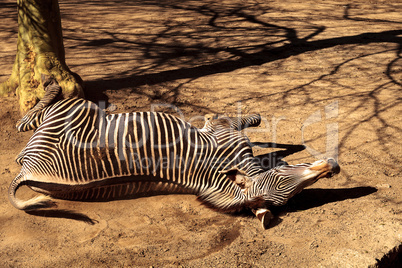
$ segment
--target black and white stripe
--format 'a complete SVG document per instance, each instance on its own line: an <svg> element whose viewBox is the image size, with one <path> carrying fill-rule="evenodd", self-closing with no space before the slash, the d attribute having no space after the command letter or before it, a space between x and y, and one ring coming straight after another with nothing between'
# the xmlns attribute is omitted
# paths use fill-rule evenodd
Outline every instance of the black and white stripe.
<svg viewBox="0 0 402 268"><path fill-rule="evenodd" d="M202 196L211 189L215 189L221 198L218 202L208 199L208 203L222 210L230 210L245 202L245 197L240 188L219 171L235 166L251 176L260 172L259 166L251 165L253 156L248 139L240 133L234 134L226 128L212 125L201 130L180 119L168 114L152 112L139 112L107 115L92 102L81 99L67 99L58 102L37 112L37 120L40 124L24 149L16 160L23 165L20 183L36 185L40 182L47 182L42 187L43 191L56 196L54 188L60 189L62 185L74 191L81 191L95 187L101 182L105 184L118 184L121 177L134 176L149 176L151 180L156 180L182 186ZM14 195L15 187L11 187L10 195Z"/></svg>

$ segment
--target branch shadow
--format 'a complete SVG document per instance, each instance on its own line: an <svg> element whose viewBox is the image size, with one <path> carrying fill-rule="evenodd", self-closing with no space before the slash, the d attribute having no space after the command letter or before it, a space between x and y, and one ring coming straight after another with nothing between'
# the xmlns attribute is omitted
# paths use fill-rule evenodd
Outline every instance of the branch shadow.
<svg viewBox="0 0 402 268"><path fill-rule="evenodd" d="M143 100L154 102L169 103L177 107L191 107L200 113L208 110L207 105L197 105L180 96L185 86L197 79L211 75L226 73L253 66L257 66L286 59L306 53L341 46L389 43L399 44L399 55L402 41L402 29L377 32L368 32L324 39L316 38L326 31L326 27L307 21L303 21L304 27L289 27L286 19L270 19L267 15L274 9L267 4L237 3L226 4L211 2L204 3L189 1L130 1L111 1L116 5L123 7L138 16L138 28L156 26L151 32L143 34L131 33L130 29L110 24L105 24L97 30L98 34L91 39L72 33L65 35L65 39L76 41L79 45L79 49L89 51L93 49L108 48L119 53L117 57L101 57L94 64L118 66L125 61L133 61L135 65L124 70L85 81L86 98L97 103L102 101L108 104L107 91L127 90L127 94L139 95L137 105ZM355 59L355 57L340 64L331 72L300 86L277 93L285 103L287 96L306 93L306 102L312 101L309 97L309 93L303 91L305 87L336 74L343 65ZM132 7L156 8L175 15L163 20L163 24L151 23L140 16L141 11ZM400 55L388 65L386 73L391 83L401 85L391 67L400 59ZM360 20L351 14L351 6L346 4L343 17L333 18L339 20ZM272 97L273 92L260 93L256 98ZM396 23L391 21L381 20L377 21L367 20L368 23ZM196 94L211 94L200 89ZM293 15L284 12L284 17ZM346 97L356 94L351 91ZM247 97L241 101L248 101ZM198 16L199 20L193 19ZM210 39L215 41L205 41Z"/></svg>
<svg viewBox="0 0 402 268"><path fill-rule="evenodd" d="M206 76L215 74L231 72L240 69L256 65L260 65L279 60L284 59L311 51L320 50L340 45L361 44L366 44L378 42L402 43L402 30L393 30L376 33L365 33L352 36L346 36L321 40L309 41L302 39L290 43L277 48L267 49L254 53L244 53L236 59L229 59L214 63L163 71L147 74L134 74L123 77L115 78L85 81L86 90L90 99L98 101L103 92L111 89L116 90L124 88L135 88L144 85L153 85L176 80L187 79L195 79ZM318 29L312 36L316 35L324 30ZM221 52L233 52L222 48ZM183 46L181 50L187 50Z"/></svg>

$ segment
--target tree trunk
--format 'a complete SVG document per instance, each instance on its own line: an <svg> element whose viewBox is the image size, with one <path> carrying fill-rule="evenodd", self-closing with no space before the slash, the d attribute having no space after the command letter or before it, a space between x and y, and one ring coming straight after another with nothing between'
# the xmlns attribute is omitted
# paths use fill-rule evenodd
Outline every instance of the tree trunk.
<svg viewBox="0 0 402 268"><path fill-rule="evenodd" d="M42 98L45 93L41 82L41 74L53 76L58 82L62 89L63 98L78 96L83 97L82 80L78 75L70 71L65 62L65 54L63 42L59 5L57 0L17 0L18 10L18 38L16 59L13 67L11 75L7 81L0 85L0 95L4 95L15 90L19 100L19 104L22 112L26 112L30 109Z"/></svg>

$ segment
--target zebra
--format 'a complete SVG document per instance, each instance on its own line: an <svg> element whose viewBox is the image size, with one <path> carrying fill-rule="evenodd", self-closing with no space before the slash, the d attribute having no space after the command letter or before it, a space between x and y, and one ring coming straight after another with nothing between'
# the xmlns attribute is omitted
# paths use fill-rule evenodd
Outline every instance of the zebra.
<svg viewBox="0 0 402 268"><path fill-rule="evenodd" d="M53 198L71 200L94 200L147 192L186 193L195 194L202 203L215 210L223 212L233 212L250 208L266 227L272 217L269 207L283 205L292 197L306 187L314 183L320 178L332 176L340 171L339 164L331 158L303 164L279 166L265 171L253 155L251 143L242 130L248 127L254 127L260 125L261 117L257 114L239 117L217 116L207 116L204 127L198 128L183 120L170 114L155 112L139 112L108 114L93 102L80 98L70 98L51 102L58 94L60 87L54 79L47 79L44 84L46 91L45 97L17 123L17 130L22 131L35 130L26 146L16 158L16 162L22 166L20 172L10 184L8 194L11 204L18 209L26 211L37 210L54 207L56 203ZM24 184L33 190L42 194L27 201L16 198L16 190Z"/></svg>

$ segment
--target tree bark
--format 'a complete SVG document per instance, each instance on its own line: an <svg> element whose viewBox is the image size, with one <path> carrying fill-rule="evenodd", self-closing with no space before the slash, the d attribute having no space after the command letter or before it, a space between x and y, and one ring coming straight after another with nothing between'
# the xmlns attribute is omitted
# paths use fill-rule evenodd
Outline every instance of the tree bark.
<svg viewBox="0 0 402 268"><path fill-rule="evenodd" d="M30 109L43 97L45 92L41 82L41 74L53 76L58 82L62 89L62 94L64 98L79 96L84 97L82 82L81 78L70 70L65 62L65 55L62 32L60 12L57 0L17 0L18 10L18 31L17 54L12 70L12 74L7 81L0 85L0 95L5 95L15 90L19 100L19 104L22 112L26 112Z"/></svg>

